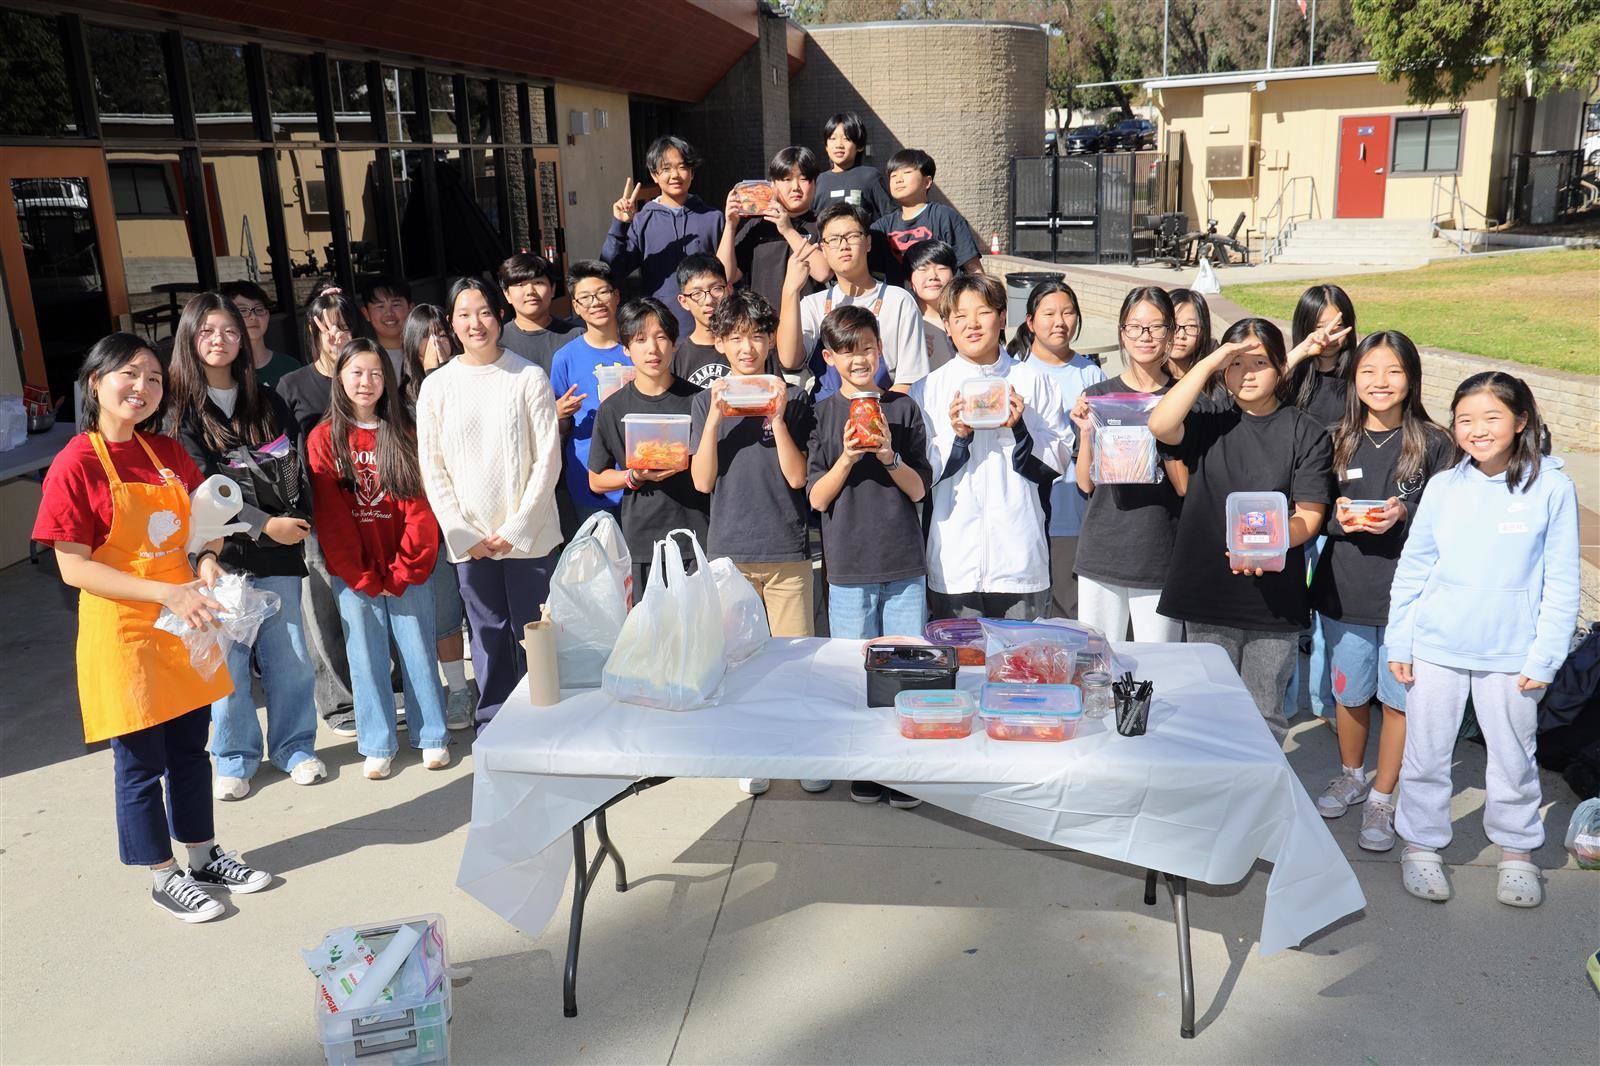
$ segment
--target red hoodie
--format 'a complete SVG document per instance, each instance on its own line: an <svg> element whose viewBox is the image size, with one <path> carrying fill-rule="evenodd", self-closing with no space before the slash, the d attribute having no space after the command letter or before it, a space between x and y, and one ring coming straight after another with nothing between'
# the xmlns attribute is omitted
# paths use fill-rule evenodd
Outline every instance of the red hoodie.
<svg viewBox="0 0 1600 1066"><path fill-rule="evenodd" d="M365 595L401 594L406 588L424 583L432 573L440 546L440 531L425 496L397 500L380 487L376 463L377 429L351 425L349 442L356 483L353 491L342 486L335 465L329 424L324 422L312 429L307 445L314 502L314 527L330 573Z"/></svg>

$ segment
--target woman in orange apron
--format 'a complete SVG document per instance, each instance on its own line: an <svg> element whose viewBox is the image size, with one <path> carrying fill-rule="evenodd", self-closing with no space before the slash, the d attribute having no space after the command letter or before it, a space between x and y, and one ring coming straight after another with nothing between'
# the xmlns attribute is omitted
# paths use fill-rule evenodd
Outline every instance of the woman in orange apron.
<svg viewBox="0 0 1600 1066"><path fill-rule="evenodd" d="M164 369L146 343L129 333L115 333L94 344L78 378L84 401L79 433L55 459L46 478L33 539L53 545L63 581L81 590L76 668L86 743L109 739L114 758L117 826L122 862L151 868L154 904L183 922L203 922L225 911L209 888L247 894L267 886L272 876L247 866L215 844L207 742L211 702L231 691L232 681L224 670L208 681L194 670L182 641L154 627L163 606L193 626L212 627L220 607L207 593L221 573L214 543L192 560L185 552L190 516L189 489L199 485L200 473L175 440L134 430L161 411ZM174 861L172 839L185 847L188 869Z"/></svg>

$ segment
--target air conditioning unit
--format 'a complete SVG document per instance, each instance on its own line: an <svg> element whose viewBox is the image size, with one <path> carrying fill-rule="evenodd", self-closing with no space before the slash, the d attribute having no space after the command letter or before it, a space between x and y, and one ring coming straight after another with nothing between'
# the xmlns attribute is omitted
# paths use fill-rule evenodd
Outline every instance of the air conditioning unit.
<svg viewBox="0 0 1600 1066"><path fill-rule="evenodd" d="M1207 147L1206 153L1206 179L1211 180L1245 180L1254 177L1259 144L1253 141L1248 143Z"/></svg>

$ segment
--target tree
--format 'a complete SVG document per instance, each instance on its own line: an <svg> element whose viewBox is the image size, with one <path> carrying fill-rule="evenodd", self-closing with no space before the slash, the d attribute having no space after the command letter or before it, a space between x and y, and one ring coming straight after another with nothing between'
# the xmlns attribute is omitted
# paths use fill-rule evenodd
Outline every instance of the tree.
<svg viewBox="0 0 1600 1066"><path fill-rule="evenodd" d="M1458 106L1472 86L1485 78L1493 62L1502 63L1501 92L1526 89L1535 96L1564 88L1588 87L1600 73L1600 0L1353 0L1355 17L1385 80L1405 79L1411 102L1427 105L1444 99Z"/></svg>

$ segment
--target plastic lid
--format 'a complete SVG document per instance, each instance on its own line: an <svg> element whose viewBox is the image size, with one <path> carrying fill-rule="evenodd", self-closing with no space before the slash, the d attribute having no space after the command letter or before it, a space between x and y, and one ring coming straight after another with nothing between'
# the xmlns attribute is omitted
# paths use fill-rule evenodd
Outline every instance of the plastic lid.
<svg viewBox="0 0 1600 1066"><path fill-rule="evenodd" d="M686 414L665 414L659 415L630 413L624 415L622 421L626 423L665 425L688 424L691 420L691 416Z"/></svg>
<svg viewBox="0 0 1600 1066"><path fill-rule="evenodd" d="M984 717L1013 716L1042 716L1066 718L1076 717L1082 713L1081 691L1077 685L1035 685L991 682L984 685L981 700L981 712Z"/></svg>
<svg viewBox="0 0 1600 1066"><path fill-rule="evenodd" d="M924 636L933 643L964 647L983 647L985 643L984 633L981 624L977 619L959 618L928 621L924 631Z"/></svg>
<svg viewBox="0 0 1600 1066"><path fill-rule="evenodd" d="M748 376L729 376L721 398L724 403L737 403L743 401L761 402L769 399L786 387L783 379L772 375L750 375Z"/></svg>
<svg viewBox="0 0 1600 1066"><path fill-rule="evenodd" d="M1005 378L986 376L965 379L961 385L962 396L982 397L994 392L1004 392L1008 387Z"/></svg>
<svg viewBox="0 0 1600 1066"><path fill-rule="evenodd" d="M905 690L896 694L894 706L900 714L922 721L934 722L957 721L973 714L976 709L976 702L970 692L959 690Z"/></svg>

